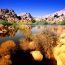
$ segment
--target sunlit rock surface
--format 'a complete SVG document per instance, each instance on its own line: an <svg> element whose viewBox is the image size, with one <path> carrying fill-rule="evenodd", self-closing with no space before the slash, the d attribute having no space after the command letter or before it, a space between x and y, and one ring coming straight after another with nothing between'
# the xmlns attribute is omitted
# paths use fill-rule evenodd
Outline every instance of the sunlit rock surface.
<svg viewBox="0 0 65 65"><path fill-rule="evenodd" d="M31 51L32 57L33 55L34 60L38 61L42 61L43 57L43 56L40 51Z"/></svg>

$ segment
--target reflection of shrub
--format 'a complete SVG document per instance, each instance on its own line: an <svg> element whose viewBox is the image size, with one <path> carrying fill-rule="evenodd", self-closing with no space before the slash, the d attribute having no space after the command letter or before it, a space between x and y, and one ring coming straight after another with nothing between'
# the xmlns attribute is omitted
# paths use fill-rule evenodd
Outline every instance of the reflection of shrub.
<svg viewBox="0 0 65 65"><path fill-rule="evenodd" d="M28 25L19 25L19 28L22 33L23 31L24 36L26 37L30 37L31 33L32 33L31 30L31 26L30 25L26 26Z"/></svg>

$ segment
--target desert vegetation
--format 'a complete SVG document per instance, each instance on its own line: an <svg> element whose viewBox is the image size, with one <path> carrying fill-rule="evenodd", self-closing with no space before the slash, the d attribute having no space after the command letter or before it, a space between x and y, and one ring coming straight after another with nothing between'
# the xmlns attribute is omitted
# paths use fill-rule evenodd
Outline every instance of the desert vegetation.
<svg viewBox="0 0 65 65"><path fill-rule="evenodd" d="M19 41L17 43L12 40L8 40L3 42L3 43L0 44L0 65L19 65L17 64L21 65L24 64L22 65L26 64L25 65L29 64L29 65L33 64L31 65L37 65L35 64L40 65L64 65L65 58L64 55L65 47L64 49L65 45L64 46L65 42L64 44L65 40L65 37L64 39L65 35L65 26L59 26L61 25L55 26L43 26L39 27L40 29L39 31L33 34L31 30L33 28L29 25L19 25L18 29L22 32L20 33L23 33L24 37L23 39L19 39Z"/></svg>
<svg viewBox="0 0 65 65"><path fill-rule="evenodd" d="M13 42L15 41L9 40L5 42L4 41L1 45L0 43L0 65L8 65L12 64L11 60L10 59L10 53L13 52L16 46L17 45Z"/></svg>
<svg viewBox="0 0 65 65"><path fill-rule="evenodd" d="M6 20L0 20L0 24L4 25L5 27L6 25L9 26L11 25L16 26L16 22L15 21L11 22L9 22Z"/></svg>

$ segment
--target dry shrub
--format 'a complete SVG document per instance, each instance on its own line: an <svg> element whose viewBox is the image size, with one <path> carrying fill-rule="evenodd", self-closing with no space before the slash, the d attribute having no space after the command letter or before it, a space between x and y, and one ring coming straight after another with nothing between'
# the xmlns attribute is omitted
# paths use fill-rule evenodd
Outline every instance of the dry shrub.
<svg viewBox="0 0 65 65"><path fill-rule="evenodd" d="M37 45L35 41L31 41L29 44L29 47L27 47L31 50L35 50L37 47Z"/></svg>
<svg viewBox="0 0 65 65"><path fill-rule="evenodd" d="M24 40L20 40L20 48L25 51L29 49L29 41L25 39Z"/></svg>
<svg viewBox="0 0 65 65"><path fill-rule="evenodd" d="M10 65L12 63L10 59L10 55L5 55L7 56L2 56L0 59L0 65Z"/></svg>
<svg viewBox="0 0 65 65"><path fill-rule="evenodd" d="M56 46L57 36L55 33L47 29L43 30L42 31L32 35L32 40L30 41L27 39L22 41L24 42L20 42L20 46L22 50L26 51L27 50L32 50L30 51L34 50L37 50L44 54L45 54L46 57L50 59L52 56L53 58L53 54L52 49Z"/></svg>
<svg viewBox="0 0 65 65"><path fill-rule="evenodd" d="M57 62L57 65L65 65L65 32L63 35L62 33L59 37L59 38L57 42L57 46L53 48L54 59L55 58Z"/></svg>
<svg viewBox="0 0 65 65"><path fill-rule="evenodd" d="M33 41L30 41L26 39L27 40L24 40L20 41L20 48L25 51L29 50L32 51L30 50L35 50L37 48L37 44Z"/></svg>
<svg viewBox="0 0 65 65"><path fill-rule="evenodd" d="M10 40L8 41L3 42L0 46L0 65L10 65L12 63L10 59L10 54L15 47L17 45L13 42L15 41Z"/></svg>
<svg viewBox="0 0 65 65"><path fill-rule="evenodd" d="M56 46L57 36L55 33L47 29L46 30L42 30L44 31L38 33L38 34L33 35L33 41L37 42L36 43L37 48L35 49L42 51L40 52L44 53L47 58L49 58L53 56L53 54L52 49Z"/></svg>
<svg viewBox="0 0 65 65"><path fill-rule="evenodd" d="M0 45L0 54L8 54L11 49L12 51L14 47L15 49L16 44L13 42L15 41L9 40L4 42Z"/></svg>

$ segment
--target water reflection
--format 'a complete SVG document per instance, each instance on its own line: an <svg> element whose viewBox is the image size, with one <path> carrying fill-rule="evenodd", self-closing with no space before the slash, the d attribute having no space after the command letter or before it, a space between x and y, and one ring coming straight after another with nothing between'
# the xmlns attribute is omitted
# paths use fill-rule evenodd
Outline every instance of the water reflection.
<svg viewBox="0 0 65 65"><path fill-rule="evenodd" d="M23 30L17 29L11 26L7 27L8 26L3 27L5 26L0 25L0 43L7 40L11 40L10 39L15 41L19 40L19 39L24 37L23 32ZM25 28L26 30L26 34L29 35L27 33L31 31L33 33L41 32L42 30L46 29L51 30L56 33L59 34L64 33L65 31L65 26L57 25L41 25L43 26L39 25L34 25L36 26L33 26L29 29L31 30L27 30L26 28L28 27ZM24 24L24 26L25 26L25 25ZM30 25L29 26L30 28ZM24 33L25 35L25 32Z"/></svg>

